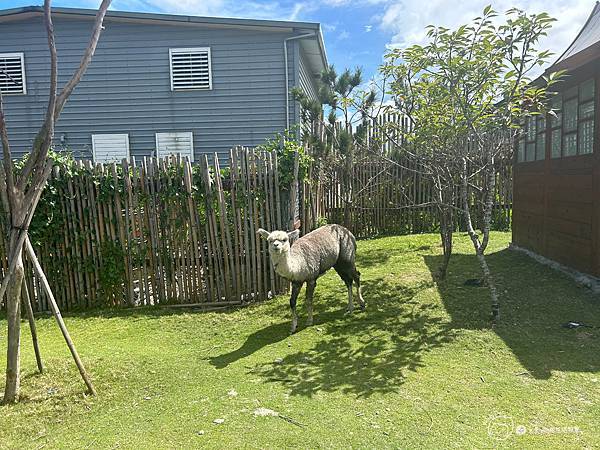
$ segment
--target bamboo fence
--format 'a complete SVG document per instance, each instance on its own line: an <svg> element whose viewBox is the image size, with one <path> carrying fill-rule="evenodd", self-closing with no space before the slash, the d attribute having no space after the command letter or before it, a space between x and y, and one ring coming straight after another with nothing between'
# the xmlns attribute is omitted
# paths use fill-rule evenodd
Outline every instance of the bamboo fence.
<svg viewBox="0 0 600 450"><path fill-rule="evenodd" d="M274 273L269 260L266 242L257 238L257 229L292 229L299 221L303 235L323 223L344 223L343 169L338 164L326 167L326 176L316 163L309 166L307 178L298 185L282 186L280 180L290 176L279 172L277 153L236 147L230 151L226 169L222 169L216 155L203 155L196 164L175 156L165 159L147 158L104 165L78 160L73 167L55 167L31 227L31 238L61 310L68 311L110 307L153 305L190 305L221 306L261 300L286 291L289 284ZM349 228L360 238L391 234L406 234L438 231L438 217L432 203L432 187L410 160L399 160L399 164L383 163L377 152L364 151L356 156L352 169L354 195L349 210ZM512 161L499 161L493 226L498 229L509 228L512 206ZM49 311L48 299L30 261L26 260L26 283L35 311ZM0 232L0 255L6 255L6 235ZM0 258L0 274L7 270L6 256ZM6 230L5 213L0 211L0 226ZM293 171L297 180L298 162L297 155ZM460 217L456 216L455 228L461 229ZM377 142L373 132L366 137Z"/></svg>
<svg viewBox="0 0 600 450"><path fill-rule="evenodd" d="M383 235L396 235L435 232L439 230L438 214L434 200L433 186L424 171L414 159L405 157L398 150L404 143L402 130L408 130L409 124L406 118L394 113L387 113L367 124L363 131L362 142L356 146L351 172L352 192L349 199L347 193L348 183L344 178L344 164L340 161L321 161L322 168L318 174L314 167L309 178L311 182L304 185L305 208L303 216L308 224L327 222L345 224L359 239ZM512 160L510 157L496 161L495 201L492 222L493 229L506 230L510 228L512 209ZM325 148L334 148L341 129L339 125L332 130L326 130L322 123L314 122L311 132ZM476 225L482 219L481 206L473 196L472 215ZM465 230L461 214L454 214L455 230ZM460 196L457 190L455 208L460 209ZM474 184L481 184L482 173L478 178L472 180ZM396 127L385 127L393 123Z"/></svg>
<svg viewBox="0 0 600 450"><path fill-rule="evenodd" d="M257 238L257 228L286 229L288 209L282 206L277 159L274 153L237 148L229 153L228 170L221 171L216 153L210 160L205 154L194 168L187 159L172 157L167 159L145 158L138 162L125 160L120 164L94 165L89 161L77 161L74 170L62 170L56 166L44 195L50 196L51 210L36 212L43 221L32 224L31 237L61 310L83 310L103 307L178 304L227 305L264 299L287 290L287 282L275 275L269 261L266 242ZM30 262L26 260L26 283L36 312L49 310L48 301ZM39 233L47 219L53 219L52 233ZM0 242L0 254L6 255L6 241L3 233ZM7 269L6 257L0 259L2 273Z"/></svg>

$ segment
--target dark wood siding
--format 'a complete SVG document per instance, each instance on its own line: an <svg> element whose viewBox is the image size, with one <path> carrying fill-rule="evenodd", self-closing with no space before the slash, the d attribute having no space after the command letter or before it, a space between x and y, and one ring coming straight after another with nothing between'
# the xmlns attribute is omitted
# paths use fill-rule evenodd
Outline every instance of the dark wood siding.
<svg viewBox="0 0 600 450"><path fill-rule="evenodd" d="M590 154L557 158L550 158L550 128L546 132L546 160L516 163L514 172L513 237L514 243L565 265L595 276L600 276L600 257L598 249L599 236L600 196L599 103L598 92L600 88L600 61L596 61L569 76L560 89L565 90L589 78L596 78L595 102L594 152Z"/></svg>

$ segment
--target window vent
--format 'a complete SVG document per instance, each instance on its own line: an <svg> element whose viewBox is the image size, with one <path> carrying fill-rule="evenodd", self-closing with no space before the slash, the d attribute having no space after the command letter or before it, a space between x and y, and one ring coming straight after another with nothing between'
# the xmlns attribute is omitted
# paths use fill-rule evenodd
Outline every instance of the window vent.
<svg viewBox="0 0 600 450"><path fill-rule="evenodd" d="M129 138L128 134L94 134L92 137L93 157L95 162L104 163L119 162L123 159L129 159Z"/></svg>
<svg viewBox="0 0 600 450"><path fill-rule="evenodd" d="M160 158L164 158L170 155L179 155L187 157L191 161L193 161L193 132L165 132L163 133L156 133L156 142L157 156Z"/></svg>
<svg viewBox="0 0 600 450"><path fill-rule="evenodd" d="M24 64L24 57L23 53L0 53L0 92L3 94L26 94L26 88Z"/></svg>
<svg viewBox="0 0 600 450"><path fill-rule="evenodd" d="M190 90L212 90L211 60L210 48L187 48L185 49L170 49L170 64L171 86L171 91Z"/></svg>

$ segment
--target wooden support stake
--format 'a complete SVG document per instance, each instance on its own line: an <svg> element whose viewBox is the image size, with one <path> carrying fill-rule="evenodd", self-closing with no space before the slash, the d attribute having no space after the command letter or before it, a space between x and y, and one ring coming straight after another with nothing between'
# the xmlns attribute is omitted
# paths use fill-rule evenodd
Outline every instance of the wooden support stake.
<svg viewBox="0 0 600 450"><path fill-rule="evenodd" d="M24 276L23 282L22 293L22 300L24 304L27 315L32 338L33 345L36 358L37 366L40 373L43 373L44 369L39 348L37 336L37 332L35 322L31 301L28 288L26 281Z"/></svg>
<svg viewBox="0 0 600 450"><path fill-rule="evenodd" d="M91 395L96 396L97 394L82 362L79 356L64 322L57 304L46 277L33 248L28 236L26 236L25 243L27 253L31 262L32 262L37 273L47 294L51 307L53 313L64 338L82 377Z"/></svg>

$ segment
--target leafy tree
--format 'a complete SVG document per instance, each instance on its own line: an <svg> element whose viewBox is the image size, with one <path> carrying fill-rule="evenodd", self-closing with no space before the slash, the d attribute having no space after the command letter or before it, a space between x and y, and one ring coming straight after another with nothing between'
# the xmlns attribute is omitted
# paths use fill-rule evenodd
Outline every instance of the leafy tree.
<svg viewBox="0 0 600 450"><path fill-rule="evenodd" d="M455 213L461 214L490 292L493 318L499 317L499 302L495 282L484 255L490 238L490 227L494 203L496 172L496 161L500 158L511 158L512 143L520 130L518 126L526 116L544 113L551 87L560 77L560 73L544 79L542 83L532 83L530 77L536 67L542 66L550 56L549 52L536 49L540 38L546 35L554 20L546 13L532 14L513 8L505 12L503 23L489 5L471 24L463 25L454 30L433 26L428 27L428 43L389 51L381 73L390 81L388 94L393 101L393 109L409 117L410 128L387 130L387 137L393 139L394 133L404 135L407 145L398 144L404 153L417 161L433 183L436 193L435 202L440 213L442 243L445 257L440 272L444 276L452 250L452 218ZM480 230L476 231L472 210L474 198L482 212Z"/></svg>
<svg viewBox="0 0 600 450"><path fill-rule="evenodd" d="M294 89L293 94L302 107L302 118L305 125L303 136L303 141L310 145L318 165L319 179L323 176L324 170L328 167L342 167L342 187L344 207L344 225L349 226L350 210L355 194L353 179L353 169L357 146L362 143L366 127L362 126L369 120L376 105L377 96L375 90L362 88L364 80L361 68L345 69L340 75L331 64L319 76L318 98L311 98L299 89Z"/></svg>

